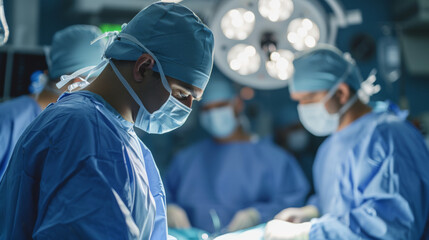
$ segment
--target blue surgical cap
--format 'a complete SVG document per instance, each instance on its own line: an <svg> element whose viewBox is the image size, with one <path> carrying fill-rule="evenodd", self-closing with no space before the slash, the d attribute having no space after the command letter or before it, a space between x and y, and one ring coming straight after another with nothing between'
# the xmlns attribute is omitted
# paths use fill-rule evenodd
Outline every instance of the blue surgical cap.
<svg viewBox="0 0 429 240"><path fill-rule="evenodd" d="M179 4L173 3L157 2L144 9L135 16L126 26L121 33L125 33L133 36L156 56L163 69L165 75L182 81L204 90L208 82L213 63L213 56L214 38L210 29L202 23L200 19L189 9ZM124 38L119 34L118 38L109 46L105 53L105 57L120 60L136 61L145 51L135 44ZM153 70L159 72L158 67L155 65Z"/></svg>
<svg viewBox="0 0 429 240"><path fill-rule="evenodd" d="M336 48L328 45L321 45L298 56L293 62L295 70L290 89L291 92L311 92L329 90L341 80L354 90L357 91L360 87L362 80L362 78L358 69L351 59L350 60L346 59L343 53Z"/></svg>
<svg viewBox="0 0 429 240"><path fill-rule="evenodd" d="M202 105L211 104L209 103L228 101L232 100L236 96L236 92L235 92L230 80L224 75L216 68L214 68L210 78L210 82L205 90L201 101Z"/></svg>
<svg viewBox="0 0 429 240"><path fill-rule="evenodd" d="M85 67L99 64L103 55L104 46L102 41L97 42L91 45L91 41L98 37L101 33L100 29L95 26L87 25L73 25L57 32L55 34L53 38L48 61L49 73L50 79L56 79L63 75L72 73L80 69Z"/></svg>

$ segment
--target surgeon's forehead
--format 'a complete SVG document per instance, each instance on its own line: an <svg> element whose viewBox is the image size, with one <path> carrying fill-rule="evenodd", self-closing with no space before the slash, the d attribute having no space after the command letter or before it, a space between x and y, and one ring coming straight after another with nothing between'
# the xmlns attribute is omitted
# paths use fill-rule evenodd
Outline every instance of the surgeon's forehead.
<svg viewBox="0 0 429 240"><path fill-rule="evenodd" d="M327 91L317 91L315 92L297 92L291 93L291 98L296 101L305 101L318 100L327 94Z"/></svg>

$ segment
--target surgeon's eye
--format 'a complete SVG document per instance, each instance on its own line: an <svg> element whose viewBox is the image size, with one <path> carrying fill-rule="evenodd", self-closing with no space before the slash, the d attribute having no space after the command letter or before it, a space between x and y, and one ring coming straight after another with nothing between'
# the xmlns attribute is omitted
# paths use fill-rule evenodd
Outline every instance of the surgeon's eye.
<svg viewBox="0 0 429 240"><path fill-rule="evenodd" d="M173 90L173 94L172 92L173 97L174 97L179 100L188 100L189 97L191 97L191 94L186 92L182 90L176 89L178 90Z"/></svg>

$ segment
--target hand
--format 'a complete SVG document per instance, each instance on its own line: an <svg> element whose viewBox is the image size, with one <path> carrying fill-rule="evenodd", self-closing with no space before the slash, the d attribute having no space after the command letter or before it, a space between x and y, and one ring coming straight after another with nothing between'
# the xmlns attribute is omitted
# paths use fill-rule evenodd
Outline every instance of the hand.
<svg viewBox="0 0 429 240"><path fill-rule="evenodd" d="M231 232L251 227L257 225L260 221L260 215L258 211L254 208L246 208L248 209L241 210L237 212L228 226L228 231Z"/></svg>
<svg viewBox="0 0 429 240"><path fill-rule="evenodd" d="M309 233L311 228L311 224L310 222L295 224L297 223L292 223L279 220L273 220L268 222L265 228L265 232L264 237L265 240L309 240Z"/></svg>
<svg viewBox="0 0 429 240"><path fill-rule="evenodd" d="M309 205L301 208L288 208L283 210L274 217L276 219L294 223L300 223L309 221L313 218L319 217L319 213L317 208L311 205Z"/></svg>
<svg viewBox="0 0 429 240"><path fill-rule="evenodd" d="M192 226L191 225L188 218L186 213L180 206L173 204L169 204L167 207L167 218L168 226L172 228L189 228Z"/></svg>

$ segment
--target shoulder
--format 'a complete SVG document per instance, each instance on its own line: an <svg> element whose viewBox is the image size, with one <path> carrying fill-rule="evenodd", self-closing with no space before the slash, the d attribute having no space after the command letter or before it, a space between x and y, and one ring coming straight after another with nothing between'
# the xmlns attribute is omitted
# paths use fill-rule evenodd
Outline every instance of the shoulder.
<svg viewBox="0 0 429 240"><path fill-rule="evenodd" d="M12 99L8 101L6 101L0 104L0 109L12 109L21 106L25 105L24 106L28 103L33 102L31 101L35 102L34 101L31 97L27 96L24 95L24 96L17 97Z"/></svg>
<svg viewBox="0 0 429 240"><path fill-rule="evenodd" d="M74 142L99 142L106 138L113 139L116 133L114 125L109 123L110 119L103 118L104 110L94 101L90 98L77 94L69 94L68 96L62 97L55 103L48 106L31 125L31 130L35 132L44 132L50 137L52 142L62 142L66 139L72 140Z"/></svg>
<svg viewBox="0 0 429 240"><path fill-rule="evenodd" d="M371 137L380 141L403 141L408 136L413 136L419 138L421 134L418 131L415 127L411 125L408 121L404 120L393 114L387 113L383 113L378 116L372 128ZM407 139L408 141L412 141L414 139Z"/></svg>
<svg viewBox="0 0 429 240"><path fill-rule="evenodd" d="M418 130L407 121L391 113L380 113L378 116L368 134L362 143L367 149L368 158L380 162L390 156L397 158L400 156L406 156L410 157L414 154L414 150L420 149L426 149L422 135L418 131Z"/></svg>
<svg viewBox="0 0 429 240"><path fill-rule="evenodd" d="M35 111L36 109L38 113L39 112L41 111L34 99L28 96L22 96L5 102L0 104L0 119L4 120L5 119L13 119L19 116L26 115L23 113L30 112L37 112Z"/></svg>

